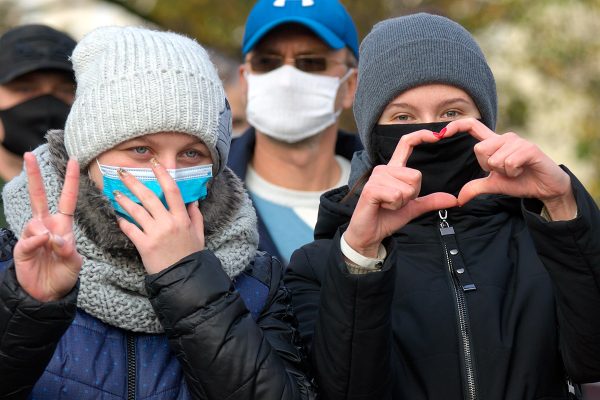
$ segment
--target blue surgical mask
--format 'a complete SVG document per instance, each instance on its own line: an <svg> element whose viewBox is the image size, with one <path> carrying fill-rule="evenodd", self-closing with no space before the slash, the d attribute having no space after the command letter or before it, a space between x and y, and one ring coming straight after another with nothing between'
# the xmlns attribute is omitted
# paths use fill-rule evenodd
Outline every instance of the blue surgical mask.
<svg viewBox="0 0 600 400"><path fill-rule="evenodd" d="M212 177L212 164L178 169L167 169L167 171L175 181L180 191L184 203L187 204L206 198L207 194L207 185ZM103 176L103 193L110 201L116 212L124 217L131 222L135 222L131 216L119 205L114 196L114 191L118 191L136 203L141 205L141 201L126 187L119 177L118 171L121 167L102 165L97 161L100 171ZM137 179L155 194L168 209L168 207L164 193L152 169L150 168L122 168Z"/></svg>

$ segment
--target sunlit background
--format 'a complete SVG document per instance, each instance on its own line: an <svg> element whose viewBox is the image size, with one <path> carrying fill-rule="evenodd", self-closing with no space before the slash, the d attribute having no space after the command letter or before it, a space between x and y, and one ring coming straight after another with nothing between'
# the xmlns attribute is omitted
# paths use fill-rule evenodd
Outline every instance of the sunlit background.
<svg viewBox="0 0 600 400"><path fill-rule="evenodd" d="M598 202L600 195L600 0L342 0L354 18L362 39L375 22L385 18L420 11L428 11L448 16L467 27L478 39L497 78L499 101L498 132L514 131L531 139L553 158L573 170L593 193ZM0 31L17 24L41 22L68 32L78 39L95 27L106 25L144 25L181 32L197 38L203 45L210 47L236 112L236 126L243 127L243 102L236 89L236 80L244 22L253 2L247 0L0 0ZM349 112L342 115L342 126L354 131L352 116Z"/></svg>

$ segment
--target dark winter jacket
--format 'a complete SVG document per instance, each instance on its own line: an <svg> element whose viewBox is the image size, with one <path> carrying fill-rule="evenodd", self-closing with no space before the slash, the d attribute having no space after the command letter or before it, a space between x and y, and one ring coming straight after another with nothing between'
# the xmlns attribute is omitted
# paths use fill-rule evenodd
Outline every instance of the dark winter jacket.
<svg viewBox="0 0 600 400"><path fill-rule="evenodd" d="M251 161L255 147L256 137L255 129L251 127L240 136L232 140L231 147L228 158L228 165L243 182L246 176L247 168ZM347 133L342 131L338 131L335 153L349 160L350 161L355 151L363 150L359 135ZM257 211L259 238L259 250L265 251L274 256L280 260L284 260L277 249L271 236L268 231L264 222L265 216L263 216Z"/></svg>
<svg viewBox="0 0 600 400"><path fill-rule="evenodd" d="M266 254L260 254L250 266L232 282L222 269L219 261L209 250L192 254L164 271L147 277L146 284L152 304L165 329L166 335L137 334L108 325L76 308L77 286L64 299L55 302L41 303L27 295L19 285L8 252L13 245L8 231L2 230L0 237L4 260L0 268L0 398L5 399L237 399L313 399L312 386L302 371L303 360L291 312L289 292L281 284L281 266Z"/></svg>
<svg viewBox="0 0 600 400"><path fill-rule="evenodd" d="M525 200L496 196L483 196L460 208L447 210L447 227L441 229L439 213L431 213L417 219L384 241L388 254L381 271L362 275L347 273L339 243L356 203L356 197L344 204L340 201L348 191L347 187L331 191L323 197L315 236L318 240L296 251L286 271L286 283L293 293L293 302L303 338L310 346L310 357L324 399L408 399L412 400L431 399L568 399L567 376L576 382L600 381L600 213L597 206L577 180L572 176L579 216L572 221L547 222L540 217L541 203L536 200Z"/></svg>

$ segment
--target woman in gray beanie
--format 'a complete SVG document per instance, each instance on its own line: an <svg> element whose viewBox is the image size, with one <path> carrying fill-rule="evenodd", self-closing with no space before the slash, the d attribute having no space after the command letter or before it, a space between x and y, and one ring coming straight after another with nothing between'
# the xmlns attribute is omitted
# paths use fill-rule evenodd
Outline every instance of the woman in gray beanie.
<svg viewBox="0 0 600 400"><path fill-rule="evenodd" d="M106 27L91 32L75 48L72 59L77 81L76 99L63 131L49 131L48 143L25 155L25 172L5 186L3 193L7 218L18 239L15 244L10 231L0 230L0 399L74 399L313 399L313 386L302 369L305 363L280 265L267 254L257 252L256 215L243 185L226 166L231 136L231 113L219 78L205 50L194 40L172 33L129 27Z"/></svg>
<svg viewBox="0 0 600 400"><path fill-rule="evenodd" d="M365 151L354 155L350 185L324 194L313 243L296 251L286 272L286 283L292 290L301 334L310 348L311 359L324 399L569 399L568 381L582 383L600 380L600 211L586 190L567 169L556 164L537 147L514 133L495 134L496 94L494 79L480 48L467 30L447 18L426 14L416 14L384 21L376 25L360 45L360 63L354 112Z"/></svg>

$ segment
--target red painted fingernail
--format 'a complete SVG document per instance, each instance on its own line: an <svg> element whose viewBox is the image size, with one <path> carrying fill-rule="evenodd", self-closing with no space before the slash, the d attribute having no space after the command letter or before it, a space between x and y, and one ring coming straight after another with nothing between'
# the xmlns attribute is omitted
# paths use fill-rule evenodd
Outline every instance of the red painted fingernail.
<svg viewBox="0 0 600 400"><path fill-rule="evenodd" d="M439 137L442 138L445 134L447 130L447 129L445 126L439 133Z"/></svg>
<svg viewBox="0 0 600 400"><path fill-rule="evenodd" d="M434 131L432 132L435 137L439 138L441 137L439 132L436 132Z"/></svg>

